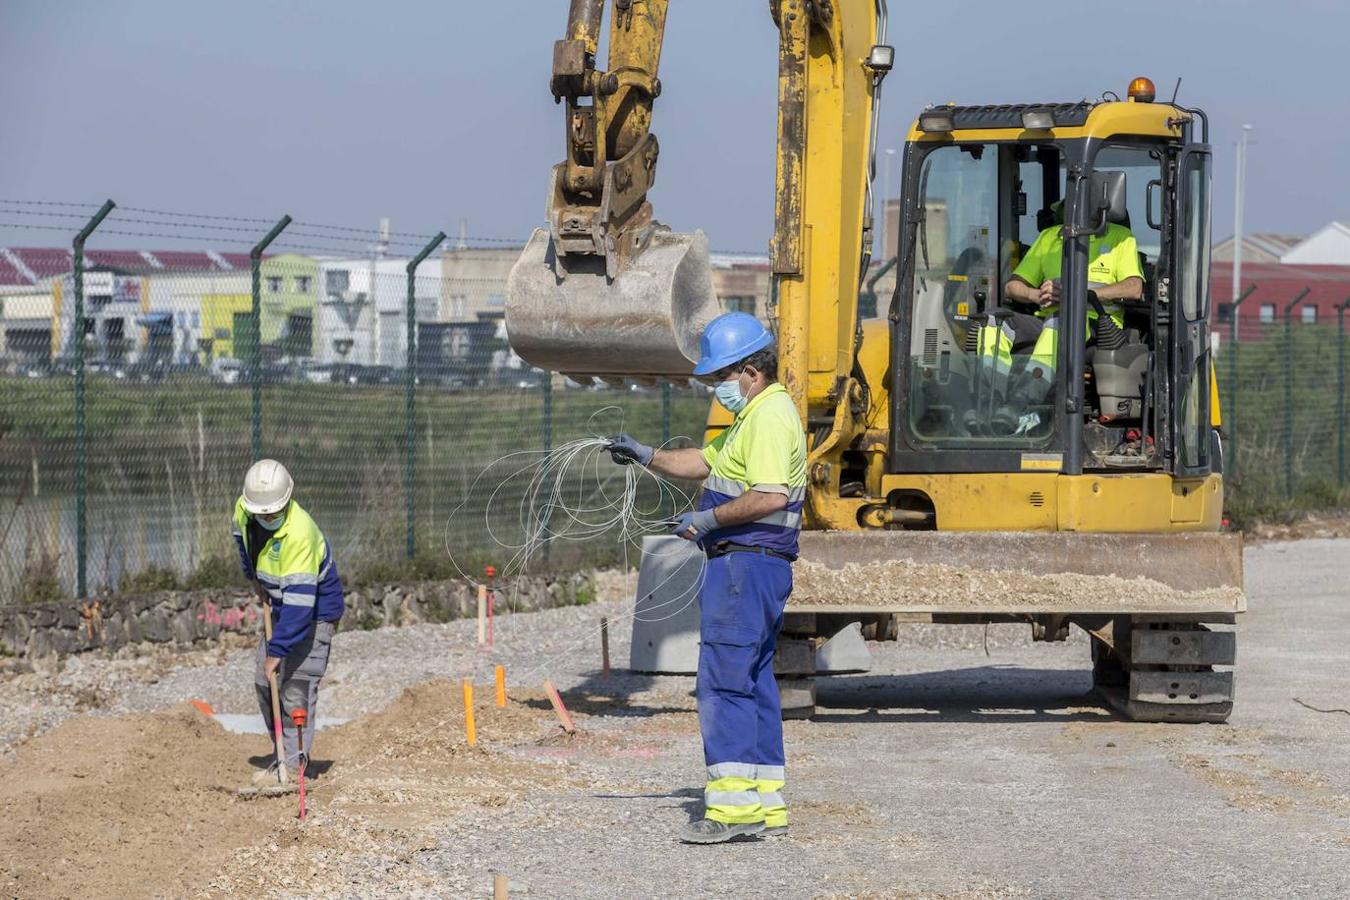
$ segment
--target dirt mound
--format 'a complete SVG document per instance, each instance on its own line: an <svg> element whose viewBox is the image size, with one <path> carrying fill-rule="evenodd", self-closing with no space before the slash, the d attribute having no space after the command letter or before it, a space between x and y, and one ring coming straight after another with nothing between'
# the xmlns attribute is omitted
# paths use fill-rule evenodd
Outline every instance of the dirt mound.
<svg viewBox="0 0 1350 900"><path fill-rule="evenodd" d="M232 734L188 704L155 714L76 718L21 746L13 761L0 766L0 896L180 896L192 894L271 894L277 889L276 872L285 871L296 891L352 890L351 867L378 874L425 843L422 827L465 807L505 808L525 792L568 779L563 765L510 752L518 746L526 751L560 733L547 700L537 692L511 697L506 708L496 708L492 685L475 687L478 746L467 747L461 683L442 680L411 687L386 710L323 732L315 743L315 769L321 772L310 795L310 818L302 826L295 821L296 796L244 801L233 794L255 771L248 758L266 758L272 747L265 736Z"/></svg>
<svg viewBox="0 0 1350 900"><path fill-rule="evenodd" d="M414 761L429 760L440 766L447 757L476 751L467 746L462 683L439 679L410 687L392 704L382 711L323 733L322 756L350 760L377 756ZM509 694L506 708L496 708L493 685L474 685L475 721L479 746L508 745L537 741L557 731L557 723L543 694L522 691Z"/></svg>
<svg viewBox="0 0 1350 900"><path fill-rule="evenodd" d="M73 720L21 746L13 762L0 767L0 892L8 896L143 896L151 889L180 895L223 860L230 848L249 842L278 819L278 803L291 804L291 800L245 803L220 788L245 783L253 770L246 760L271 748L265 737L231 735L187 704L161 713L110 718L86 717Z"/></svg>

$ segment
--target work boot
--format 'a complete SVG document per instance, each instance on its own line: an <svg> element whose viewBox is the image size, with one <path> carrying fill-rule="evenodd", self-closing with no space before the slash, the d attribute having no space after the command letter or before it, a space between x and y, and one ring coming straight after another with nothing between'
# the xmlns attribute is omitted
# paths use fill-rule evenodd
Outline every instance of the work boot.
<svg viewBox="0 0 1350 900"><path fill-rule="evenodd" d="M765 827L760 833L760 837L778 837L787 836L788 832L788 825Z"/></svg>
<svg viewBox="0 0 1350 900"><path fill-rule="evenodd" d="M705 818L688 824L683 830L680 836L681 842L695 844L712 844L726 842L738 837L758 834L764 830L763 822L732 824Z"/></svg>
<svg viewBox="0 0 1350 900"><path fill-rule="evenodd" d="M991 430L995 435L1004 436L1013 434L1019 423L1018 412L1008 405L1002 405L995 411L991 420Z"/></svg>
<svg viewBox="0 0 1350 900"><path fill-rule="evenodd" d="M972 435L981 436L985 435L989 429L989 424L985 418L977 411L972 409L965 412L963 416L963 424L967 432Z"/></svg>

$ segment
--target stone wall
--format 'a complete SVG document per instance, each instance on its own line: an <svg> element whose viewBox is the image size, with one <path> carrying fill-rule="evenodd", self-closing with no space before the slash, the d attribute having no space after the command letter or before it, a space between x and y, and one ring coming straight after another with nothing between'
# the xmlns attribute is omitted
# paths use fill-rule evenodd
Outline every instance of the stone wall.
<svg viewBox="0 0 1350 900"><path fill-rule="evenodd" d="M84 603L0 607L0 654L35 659L144 642L188 644L219 639L222 633L256 634L260 629L261 605L240 589L208 589L195 591L169 591L103 598ZM381 585L348 590L341 630L448 621L477 615L477 588L460 582ZM511 580L510 604L517 613L587 602L594 597L593 579L589 572L551 577L524 577ZM506 614L504 599L494 607L497 613Z"/></svg>

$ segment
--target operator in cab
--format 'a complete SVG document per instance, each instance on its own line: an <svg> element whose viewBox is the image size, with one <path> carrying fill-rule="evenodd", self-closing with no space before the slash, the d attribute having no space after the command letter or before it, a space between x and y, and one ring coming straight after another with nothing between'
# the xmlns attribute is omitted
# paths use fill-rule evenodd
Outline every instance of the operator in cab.
<svg viewBox="0 0 1350 900"><path fill-rule="evenodd" d="M1009 352L1014 352L1019 345L1034 344L1028 368L1030 399L1040 401L1054 380L1058 349L1060 277L1064 243L1062 200L1051 206L1056 222L1040 232L1004 287L1006 298L1035 307L1035 314L1013 313L1011 325L1014 336L1002 335L1010 344ZM1087 339L1091 339L1099 313L1092 297L1119 328L1124 326L1124 312L1117 301L1142 299L1144 282L1136 240L1131 230L1123 224L1108 223L1103 234L1090 236L1088 257L1089 307L1087 311L1088 330Z"/></svg>
<svg viewBox="0 0 1350 900"><path fill-rule="evenodd" d="M611 439L607 447L615 463L638 463L669 477L704 480L695 510L683 513L674 524L674 534L698 543L708 558L701 591L700 648L696 692L707 773L704 819L688 824L680 837L685 843L714 844L749 835L785 836L789 824L783 795L785 758L780 703L772 662L792 582L791 563L796 559L806 488L804 426L786 389L777 382L777 354L772 334L752 315L733 311L714 319L704 331L694 375L714 381L716 401L736 416L734 422L704 448L653 449L624 434Z"/></svg>
<svg viewBox="0 0 1350 900"><path fill-rule="evenodd" d="M1034 309L1033 314L1012 310L997 324L985 325L980 338L980 362L997 376L1006 376L1011 369L1012 355L1031 349L1030 358L1014 385L1007 387L1007 405L995 413L995 427L1006 432L1030 430L1038 421L1034 413L1025 413L1027 404L1043 402L1054 382L1060 349L1060 270L1064 253L1064 202L1056 201L1050 207L1054 223L1041 231L1003 288L1003 297ZM1118 328L1125 328L1125 313L1118 301L1143 298L1143 271L1139 265L1139 247L1128 225L1107 222L1106 232L1088 238L1088 284L1087 341L1101 328L1097 319L1105 313Z"/></svg>

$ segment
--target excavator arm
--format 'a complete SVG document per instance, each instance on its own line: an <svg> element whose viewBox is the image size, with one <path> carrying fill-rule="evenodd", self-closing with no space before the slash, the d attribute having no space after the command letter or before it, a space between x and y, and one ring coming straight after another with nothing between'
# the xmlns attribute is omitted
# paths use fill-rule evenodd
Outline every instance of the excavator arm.
<svg viewBox="0 0 1350 900"><path fill-rule="evenodd" d="M655 227L646 194L654 182L659 148L656 136L650 132L652 104L661 91L657 76L668 0L615 0L609 38L609 71L598 71L595 66L604 0L572 0L565 39L555 42L551 88L555 101L566 105L566 159L555 168L547 210L550 234L558 255L592 255L605 259L607 277L612 280L634 255L645 247Z"/></svg>
<svg viewBox="0 0 1350 900"><path fill-rule="evenodd" d="M555 44L551 91L566 113L565 160L553 168L546 206L548 229L537 229L511 274L506 309L508 333L515 351L532 364L576 376L607 379L689 377L703 327L721 311L714 289L704 233L676 234L655 220L646 194L654 182L659 145L650 128L653 101L661 94L658 70L669 0L611 0L607 72L596 67L605 0L571 0L566 37ZM859 408L863 389L850 387L857 347L856 296L871 244L871 178L874 166L877 97L893 56L885 41L885 0L773 0L769 8L779 31L779 114L773 264L782 374L802 414L832 420L841 398Z"/></svg>

